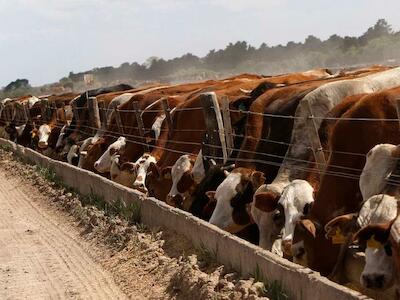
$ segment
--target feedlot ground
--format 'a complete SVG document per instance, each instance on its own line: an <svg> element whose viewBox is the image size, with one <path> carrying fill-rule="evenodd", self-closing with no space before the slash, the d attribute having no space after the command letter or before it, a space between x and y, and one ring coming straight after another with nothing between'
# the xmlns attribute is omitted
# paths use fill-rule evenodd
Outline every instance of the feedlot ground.
<svg viewBox="0 0 400 300"><path fill-rule="evenodd" d="M37 167L20 162L11 152L0 150L0 299L201 299L268 299L264 296L266 291L262 283L256 282L252 278L244 280L231 270L214 262L212 254L203 249L195 249L188 240L172 232L156 230L151 230L140 224L135 225L114 215L108 214L90 205L82 206L79 196L45 179Z"/></svg>

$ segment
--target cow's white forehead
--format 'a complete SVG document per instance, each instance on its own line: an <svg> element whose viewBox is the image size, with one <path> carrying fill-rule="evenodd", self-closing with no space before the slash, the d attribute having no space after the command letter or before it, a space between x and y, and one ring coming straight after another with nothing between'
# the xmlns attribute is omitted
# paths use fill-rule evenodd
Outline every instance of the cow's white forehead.
<svg viewBox="0 0 400 300"><path fill-rule="evenodd" d="M371 197L364 203L359 213L359 216L357 220L359 226L362 227L368 224L384 223L392 221L397 215L397 201L395 197L383 194L379 194Z"/></svg>
<svg viewBox="0 0 400 300"><path fill-rule="evenodd" d="M388 177L394 168L397 161L392 155L393 151L396 149L396 145L386 144L377 145L370 150L367 156L366 162L360 177L360 190L362 194L364 201L374 195L381 193L386 184L385 178Z"/></svg>
<svg viewBox="0 0 400 300"><path fill-rule="evenodd" d="M314 201L313 196L313 188L307 181L303 180L294 180L287 186L286 186L279 201L279 202L283 207L292 206L298 209L303 209L306 203L310 203Z"/></svg>
<svg viewBox="0 0 400 300"><path fill-rule="evenodd" d="M241 180L241 174L239 173L230 173L221 184L217 188L215 196L217 200L221 199L222 200L229 200L236 196L237 192L236 187L240 184Z"/></svg>
<svg viewBox="0 0 400 300"><path fill-rule="evenodd" d="M209 222L223 229L235 224L234 223L232 216L233 209L231 205L231 201L237 194L236 187L240 184L242 175L239 173L230 173L227 177L219 186L216 191L215 197L217 201L216 206L210 219Z"/></svg>
<svg viewBox="0 0 400 300"><path fill-rule="evenodd" d="M118 140L113 143L109 146L109 149L117 149L117 150L121 149L121 147L125 146L126 142L126 138L124 137L119 137Z"/></svg>
<svg viewBox="0 0 400 300"><path fill-rule="evenodd" d="M45 124L44 124L40 126L39 129L39 133L44 134L49 133L51 130L49 125Z"/></svg>
<svg viewBox="0 0 400 300"><path fill-rule="evenodd" d="M189 155L182 155L175 163L172 168L171 172L172 176L182 176L184 172L189 171L191 167L191 163Z"/></svg>

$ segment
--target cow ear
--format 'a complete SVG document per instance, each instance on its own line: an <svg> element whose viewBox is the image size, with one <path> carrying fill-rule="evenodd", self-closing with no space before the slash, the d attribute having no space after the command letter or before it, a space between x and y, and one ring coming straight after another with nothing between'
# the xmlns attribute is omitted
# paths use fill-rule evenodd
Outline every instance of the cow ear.
<svg viewBox="0 0 400 300"><path fill-rule="evenodd" d="M353 213L344 215L335 218L330 221L325 225L324 229L326 233L325 235L327 239L331 238L338 233L339 233L345 236L356 231L357 229L357 214Z"/></svg>
<svg viewBox="0 0 400 300"><path fill-rule="evenodd" d="M277 208L280 197L279 194L274 193L270 191L266 192L261 192L254 195L254 203L255 207L262 211L267 212L271 212Z"/></svg>
<svg viewBox="0 0 400 300"><path fill-rule="evenodd" d="M214 202L216 201L215 196L216 192L214 191L208 191L205 193L208 198L209 198L209 202Z"/></svg>
<svg viewBox="0 0 400 300"><path fill-rule="evenodd" d="M161 176L166 179L171 179L172 177L171 178L172 167L170 166L163 168L161 172Z"/></svg>
<svg viewBox="0 0 400 300"><path fill-rule="evenodd" d="M254 171L251 175L251 180L253 187L254 190L258 189L264 183L266 179L263 173L259 171Z"/></svg>
<svg viewBox="0 0 400 300"><path fill-rule="evenodd" d="M177 184L177 188L178 192L183 193L189 190L192 186L194 182L193 175L190 171L186 171L182 176L180 180L179 180Z"/></svg>
<svg viewBox="0 0 400 300"><path fill-rule="evenodd" d="M314 223L311 220L307 219L302 219L304 220L300 220L298 224L299 224L301 229L312 236L314 239L316 236L316 227Z"/></svg>
<svg viewBox="0 0 400 300"><path fill-rule="evenodd" d="M393 222L387 222L389 223L384 223L374 224L368 225L359 230L354 236L353 240L362 243L371 240L372 238L383 245L384 244L386 243L390 235L390 232L391 226Z"/></svg>

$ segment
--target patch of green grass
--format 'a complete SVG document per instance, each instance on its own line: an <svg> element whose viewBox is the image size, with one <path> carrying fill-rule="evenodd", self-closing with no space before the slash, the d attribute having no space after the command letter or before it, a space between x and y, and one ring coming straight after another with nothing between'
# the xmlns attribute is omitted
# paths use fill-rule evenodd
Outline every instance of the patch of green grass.
<svg viewBox="0 0 400 300"><path fill-rule="evenodd" d="M253 275L255 282L261 282L264 284L263 293L264 295L273 300L288 300L289 298L281 283L277 281L270 281L265 278L264 275L258 265L257 265L255 271Z"/></svg>
<svg viewBox="0 0 400 300"><path fill-rule="evenodd" d="M54 170L50 168L37 165L35 167L37 173L43 178L48 181L53 182L58 186L60 187L62 186L62 182L60 178L59 178Z"/></svg>
<svg viewBox="0 0 400 300"><path fill-rule="evenodd" d="M207 265L211 265L211 264L216 262L217 260L217 255L215 251L210 251L212 250L207 249L203 243L201 243L201 245L197 248L198 252L198 258Z"/></svg>
<svg viewBox="0 0 400 300"><path fill-rule="evenodd" d="M2 144L4 145L0 145L0 149L4 151L10 152L12 150L12 146L8 144Z"/></svg>

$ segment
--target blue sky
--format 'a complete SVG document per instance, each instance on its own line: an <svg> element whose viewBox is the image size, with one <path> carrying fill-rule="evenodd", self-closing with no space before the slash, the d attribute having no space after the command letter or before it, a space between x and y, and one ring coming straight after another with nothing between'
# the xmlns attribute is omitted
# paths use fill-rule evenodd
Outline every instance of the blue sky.
<svg viewBox="0 0 400 300"><path fill-rule="evenodd" d="M201 56L205 55L209 50L223 48L227 43L244 40L258 47L262 42L273 45L290 41L303 41L307 35L312 34L324 39L335 33L342 35L359 35L380 18L386 18L395 30L400 30L400 1L394 0L210 0L0 0L0 87L17 78L27 78L34 85L56 81L71 71L77 72L100 66L112 65L117 66L124 62L144 61L151 56L170 58L189 52Z"/></svg>

